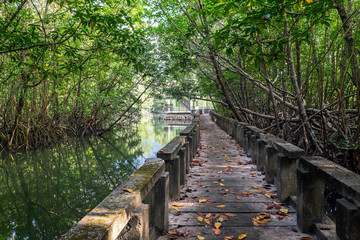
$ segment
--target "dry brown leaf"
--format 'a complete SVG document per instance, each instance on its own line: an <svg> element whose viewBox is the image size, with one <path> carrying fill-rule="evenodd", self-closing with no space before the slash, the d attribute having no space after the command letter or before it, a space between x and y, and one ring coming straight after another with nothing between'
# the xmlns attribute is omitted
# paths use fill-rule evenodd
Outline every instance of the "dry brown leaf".
<svg viewBox="0 0 360 240"><path fill-rule="evenodd" d="M123 191L131 193L135 192L134 191L133 189L125 188L123 188Z"/></svg>
<svg viewBox="0 0 360 240"><path fill-rule="evenodd" d="M204 240L206 239L199 234L201 233L198 233L197 236L198 239L200 240Z"/></svg>
<svg viewBox="0 0 360 240"><path fill-rule="evenodd" d="M236 214L230 213L225 213L225 215L232 217L238 216Z"/></svg>
<svg viewBox="0 0 360 240"><path fill-rule="evenodd" d="M239 240L245 239L247 236L247 234L240 234L238 237Z"/></svg>

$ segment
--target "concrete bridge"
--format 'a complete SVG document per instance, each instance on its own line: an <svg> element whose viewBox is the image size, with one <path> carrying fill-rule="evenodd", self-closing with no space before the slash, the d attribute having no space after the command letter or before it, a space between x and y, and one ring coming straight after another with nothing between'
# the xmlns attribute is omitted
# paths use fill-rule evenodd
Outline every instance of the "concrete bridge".
<svg viewBox="0 0 360 240"><path fill-rule="evenodd" d="M303 150L255 127L226 118L215 113L195 117L188 127L157 153L157 159L147 159L145 163L121 185L60 239L223 239L333 239L350 240L360 239L360 176L326 159L319 157L305 156ZM342 197L337 199L333 208L326 208L325 190L330 189ZM326 211L335 211L334 219L327 218Z"/></svg>

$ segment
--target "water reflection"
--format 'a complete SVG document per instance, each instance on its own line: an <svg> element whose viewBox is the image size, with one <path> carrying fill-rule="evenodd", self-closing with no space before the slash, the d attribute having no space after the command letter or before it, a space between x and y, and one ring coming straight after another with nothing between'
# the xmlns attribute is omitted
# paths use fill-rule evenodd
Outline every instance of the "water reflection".
<svg viewBox="0 0 360 240"><path fill-rule="evenodd" d="M47 149L33 151L30 155L18 154L10 155L3 152L1 156L2 161L0 167L0 239L55 239L68 230L71 226L85 215L87 211L94 207L135 170L143 164L145 158L155 157L157 151L179 133L186 126L173 126L169 128L154 119L145 119L133 129L123 129L98 138L93 138L82 140L69 140Z"/></svg>

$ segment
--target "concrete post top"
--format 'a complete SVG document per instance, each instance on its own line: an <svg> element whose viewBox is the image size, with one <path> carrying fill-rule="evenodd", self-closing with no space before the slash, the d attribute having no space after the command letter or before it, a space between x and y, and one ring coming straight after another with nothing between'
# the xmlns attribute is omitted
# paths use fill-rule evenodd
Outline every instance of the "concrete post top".
<svg viewBox="0 0 360 240"><path fill-rule="evenodd" d="M186 141L186 137L184 136L178 136L173 139L165 146L159 151L157 153L157 157L162 159L165 160L172 160L178 153L185 143Z"/></svg>
<svg viewBox="0 0 360 240"><path fill-rule="evenodd" d="M196 128L196 124L192 124L188 126L181 132L180 131L180 136L190 136Z"/></svg>

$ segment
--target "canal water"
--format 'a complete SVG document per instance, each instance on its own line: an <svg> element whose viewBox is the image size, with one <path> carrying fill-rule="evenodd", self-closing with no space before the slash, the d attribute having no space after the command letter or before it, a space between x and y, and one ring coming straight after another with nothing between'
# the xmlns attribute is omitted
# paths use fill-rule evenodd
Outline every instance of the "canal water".
<svg viewBox="0 0 360 240"><path fill-rule="evenodd" d="M161 123L157 117L143 118L136 127L118 130L100 137L78 140L67 140L48 148L34 151L29 154L14 154L2 153L0 160L0 240L17 239L51 240L57 238L68 230L88 212L93 208L132 173L144 163L145 158L155 157L157 152L173 138L178 135L186 127L185 123L181 124L171 124Z"/></svg>

